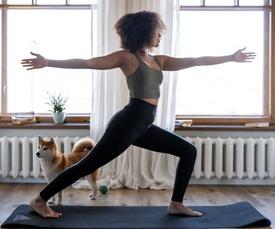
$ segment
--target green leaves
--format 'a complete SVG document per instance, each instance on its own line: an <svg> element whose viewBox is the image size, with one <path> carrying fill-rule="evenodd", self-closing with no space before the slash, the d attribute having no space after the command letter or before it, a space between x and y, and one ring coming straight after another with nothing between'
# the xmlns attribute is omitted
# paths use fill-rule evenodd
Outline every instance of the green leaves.
<svg viewBox="0 0 275 229"><path fill-rule="evenodd" d="M50 102L46 103L47 104L53 109L49 110L50 111L54 113L60 113L64 111L66 109L65 106L66 103L68 98L62 96L61 93L58 95L50 95L47 91L48 97L49 95Z"/></svg>

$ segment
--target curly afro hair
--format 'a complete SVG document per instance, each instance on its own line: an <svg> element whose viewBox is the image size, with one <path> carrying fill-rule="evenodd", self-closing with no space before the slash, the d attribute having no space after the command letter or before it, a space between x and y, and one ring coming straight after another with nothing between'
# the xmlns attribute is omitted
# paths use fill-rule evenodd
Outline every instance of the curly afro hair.
<svg viewBox="0 0 275 229"><path fill-rule="evenodd" d="M134 53L142 49L147 46L150 46L152 40L155 32L158 30L161 32L165 29L165 25L161 19L158 13L147 11L142 11L135 13L130 13L125 15L121 18L118 21L115 25L116 30L121 39L121 47L124 49Z"/></svg>

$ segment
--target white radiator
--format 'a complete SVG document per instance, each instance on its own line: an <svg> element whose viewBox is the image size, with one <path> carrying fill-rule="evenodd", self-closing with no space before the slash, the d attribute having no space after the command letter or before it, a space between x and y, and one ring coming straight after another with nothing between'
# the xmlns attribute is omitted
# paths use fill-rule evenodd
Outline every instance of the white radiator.
<svg viewBox="0 0 275 229"><path fill-rule="evenodd" d="M0 178L6 178L10 177L15 178L43 178L43 175L39 160L36 155L38 148L38 137L12 137L10 138L6 137L2 137L0 140ZM61 151L66 153L70 152L75 142L81 138L79 137L53 137L56 143Z"/></svg>
<svg viewBox="0 0 275 229"><path fill-rule="evenodd" d="M197 157L193 174L194 178L198 179L201 178L215 178L219 179L224 178L230 179L235 178L241 179L245 178L254 179L275 178L275 138L270 138L266 139L262 138L187 138L186 139L193 143L197 149Z"/></svg>
<svg viewBox="0 0 275 229"><path fill-rule="evenodd" d="M229 180L234 178L241 179L275 179L275 138L189 138L185 138L197 147L197 158L192 178L198 180L203 179L224 179ZM0 140L0 179L7 178L43 178L43 175L38 158L36 156L38 140L37 137L15 137L11 138L3 137ZM60 150L66 153L70 152L75 142L81 138L77 137L54 137L55 140Z"/></svg>

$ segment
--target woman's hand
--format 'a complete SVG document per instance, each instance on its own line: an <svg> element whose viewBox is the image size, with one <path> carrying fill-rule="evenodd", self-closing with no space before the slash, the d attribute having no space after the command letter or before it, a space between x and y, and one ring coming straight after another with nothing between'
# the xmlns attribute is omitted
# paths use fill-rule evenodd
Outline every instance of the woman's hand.
<svg viewBox="0 0 275 229"><path fill-rule="evenodd" d="M47 59L42 56L42 55L31 52L29 52L37 58L25 59L24 58L21 62L22 66L27 68L27 70L37 69L42 68L46 66L47 66Z"/></svg>
<svg viewBox="0 0 275 229"><path fill-rule="evenodd" d="M256 55L254 52L243 52L246 48L246 47L242 49L240 49L233 54L232 57L232 61L239 62L251 62L252 59L255 59Z"/></svg>

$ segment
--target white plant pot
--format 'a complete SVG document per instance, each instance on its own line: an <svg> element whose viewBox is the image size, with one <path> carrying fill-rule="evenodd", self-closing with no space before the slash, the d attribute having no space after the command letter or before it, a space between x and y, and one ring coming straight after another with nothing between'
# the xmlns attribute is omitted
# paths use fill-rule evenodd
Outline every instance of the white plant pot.
<svg viewBox="0 0 275 229"><path fill-rule="evenodd" d="M52 113L53 115L53 120L55 124L60 124L64 123L65 117L65 113L61 112L62 113Z"/></svg>

